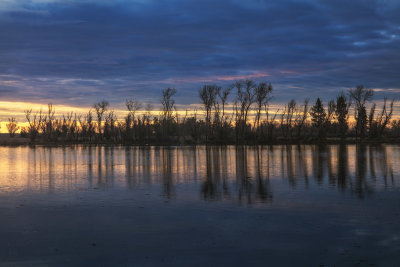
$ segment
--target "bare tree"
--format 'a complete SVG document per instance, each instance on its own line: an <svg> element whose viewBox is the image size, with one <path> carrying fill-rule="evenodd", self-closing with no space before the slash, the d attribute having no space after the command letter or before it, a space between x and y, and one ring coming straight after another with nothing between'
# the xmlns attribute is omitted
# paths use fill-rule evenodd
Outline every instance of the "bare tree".
<svg viewBox="0 0 400 267"><path fill-rule="evenodd" d="M306 98L304 101L303 108L296 121L297 135L297 136L299 139L302 134L303 129L307 120L310 108L309 107L309 98Z"/></svg>
<svg viewBox="0 0 400 267"><path fill-rule="evenodd" d="M26 110L24 111L26 119L27 119L28 123L28 129L27 129L31 142L34 142L39 133L40 127L41 126L43 117L42 111L41 109L39 113L36 113L32 115L32 109L28 110Z"/></svg>
<svg viewBox="0 0 400 267"><path fill-rule="evenodd" d="M279 113L280 109L277 109L274 115L270 119L269 110L269 106L267 103L265 106L265 110L266 118L265 122L267 130L267 137L270 141L271 140L274 138L274 129L276 124L275 120L276 121L277 114Z"/></svg>
<svg viewBox="0 0 400 267"><path fill-rule="evenodd" d="M292 136L292 132L293 126L295 119L294 115L296 110L297 104L295 100L293 98L285 107L281 116L281 127L282 133L284 137L290 137Z"/></svg>
<svg viewBox="0 0 400 267"><path fill-rule="evenodd" d="M136 123L136 117L135 119L136 112L142 108L142 105L138 100L134 99L127 99L125 103L126 106L128 110L128 114L125 119L125 124L126 128L125 130L127 139L132 142L131 138L136 139L136 131L135 127Z"/></svg>
<svg viewBox="0 0 400 267"><path fill-rule="evenodd" d="M105 117L104 128L104 136L107 140L111 141L109 140L115 139L112 141L116 141L118 138L116 130L116 123L117 119L114 113L115 112L111 110L111 111L107 113Z"/></svg>
<svg viewBox="0 0 400 267"><path fill-rule="evenodd" d="M269 96L273 89L271 84L268 84L264 82L262 82L257 85L256 84L255 91L256 113L256 117L254 123L254 127L258 129L260 128L260 124L261 112L263 107L268 104L268 101L272 98Z"/></svg>
<svg viewBox="0 0 400 267"><path fill-rule="evenodd" d="M14 137L16 132L18 131L19 127L16 122L16 121L15 117L10 117L12 118L8 118L8 122L9 121L6 126L9 133L10 137Z"/></svg>
<svg viewBox="0 0 400 267"><path fill-rule="evenodd" d="M375 120L374 116L375 110L376 105L374 103L372 107L369 118L370 134L371 137L382 137L384 132L392 117L393 113L394 99L390 101L389 108L388 107L387 100L386 96L384 99L384 103L382 109L382 110L379 114Z"/></svg>
<svg viewBox="0 0 400 267"><path fill-rule="evenodd" d="M165 138L166 136L170 134L171 126L171 125L173 121L173 112L175 104L175 99L174 101L173 97L176 93L176 89L174 88L167 88L162 91L162 97L161 101L162 107L162 116L163 132Z"/></svg>
<svg viewBox="0 0 400 267"><path fill-rule="evenodd" d="M367 124L367 113L366 108L365 106L367 101L371 100L373 96L373 92L372 89L366 89L364 86L360 85L353 89L349 89L349 93L350 97L354 100L355 104L355 112L354 116L356 121L356 135L361 137L365 136Z"/></svg>
<svg viewBox="0 0 400 267"><path fill-rule="evenodd" d="M380 136L382 136L385 130L393 115L393 113L394 99L392 99L389 105L389 110L387 110L387 99L385 96L384 102L384 106L381 113L380 117L381 119L380 120L379 127L380 125L379 131L380 129Z"/></svg>
<svg viewBox="0 0 400 267"><path fill-rule="evenodd" d="M134 99L127 99L125 103L126 106L128 110L128 116L130 115L133 122L135 121L135 116L136 112L142 108L142 105L138 100Z"/></svg>
<svg viewBox="0 0 400 267"><path fill-rule="evenodd" d="M52 104L50 102L48 105L47 122L46 120L45 125L44 134L46 135L47 139L51 139L53 136L53 131L55 116L55 111Z"/></svg>
<svg viewBox="0 0 400 267"><path fill-rule="evenodd" d="M369 135L370 137L374 137L377 133L377 121L375 121L375 115L376 107L376 103L373 103L370 109L370 111L368 117L368 121Z"/></svg>
<svg viewBox="0 0 400 267"><path fill-rule="evenodd" d="M199 91L199 96L201 100L204 107L205 113L206 129L207 127L206 138L206 142L207 142L210 136L211 130L211 124L212 108L216 106L216 98L219 93L221 89L222 88L215 85L204 85ZM219 105L218 108L219 110Z"/></svg>
<svg viewBox="0 0 400 267"><path fill-rule="evenodd" d="M90 143L92 140L92 138L95 133L95 126L93 122L93 115L92 110L89 110L89 111L83 118L79 117L79 123L81 127L81 133L82 137L84 140L88 140Z"/></svg>
<svg viewBox="0 0 400 267"><path fill-rule="evenodd" d="M227 103L228 96L229 96L231 91L233 88L234 87L230 86L225 89L221 91L221 90L218 91L218 95L220 99L222 106L222 111L221 122L224 123L226 122L225 109L225 107Z"/></svg>
<svg viewBox="0 0 400 267"><path fill-rule="evenodd" d="M236 120L235 125L236 129L237 137L244 138L245 130L247 126L248 114L249 110L253 103L255 103L256 98L256 90L255 92L256 84L251 80L247 80L241 81L236 82L234 86L237 90L237 98L235 102L235 106Z"/></svg>
<svg viewBox="0 0 400 267"><path fill-rule="evenodd" d="M109 102L102 100L103 101L94 104L93 107L95 110L97 117L97 123L98 133L101 137L102 133L102 123L104 114L107 110L109 106Z"/></svg>

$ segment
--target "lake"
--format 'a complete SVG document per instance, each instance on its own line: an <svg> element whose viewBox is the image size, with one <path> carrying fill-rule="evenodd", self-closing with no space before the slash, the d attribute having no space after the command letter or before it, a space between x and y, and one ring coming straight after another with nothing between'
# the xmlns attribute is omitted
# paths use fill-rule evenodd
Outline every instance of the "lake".
<svg viewBox="0 0 400 267"><path fill-rule="evenodd" d="M0 147L0 266L161 266L400 266L400 146L396 145L293 145L289 146L167 147Z"/></svg>

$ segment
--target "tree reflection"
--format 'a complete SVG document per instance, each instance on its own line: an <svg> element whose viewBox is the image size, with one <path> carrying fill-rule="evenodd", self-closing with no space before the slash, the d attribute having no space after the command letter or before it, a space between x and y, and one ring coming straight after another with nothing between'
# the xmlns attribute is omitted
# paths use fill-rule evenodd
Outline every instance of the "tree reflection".
<svg viewBox="0 0 400 267"><path fill-rule="evenodd" d="M348 173L347 175L348 169L348 157L347 146L343 143L339 145L339 147L337 157L338 157L337 164L338 164L337 169L337 180L338 188L342 190L346 189L347 183L347 179Z"/></svg>
<svg viewBox="0 0 400 267"><path fill-rule="evenodd" d="M208 200L212 200L219 199L221 195L220 191L218 191L218 186L220 178L220 160L218 148L212 148L207 146L205 150L206 156L206 175L201 187L201 192L204 199Z"/></svg>
<svg viewBox="0 0 400 267"><path fill-rule="evenodd" d="M163 196L170 198L175 195L175 191L172 174L172 162L173 152L174 152L172 148L164 147L166 148L162 148L162 172Z"/></svg>
<svg viewBox="0 0 400 267"><path fill-rule="evenodd" d="M314 145L313 158L313 172L314 177L317 181L317 182L320 186L323 182L325 170L326 155L327 151L327 146L325 145L316 145L315 147Z"/></svg>
<svg viewBox="0 0 400 267"><path fill-rule="evenodd" d="M236 146L236 183L238 190L238 199L239 203L245 202L248 204L252 204L252 200L253 182L252 178L248 172L248 152L246 146Z"/></svg>
<svg viewBox="0 0 400 267"><path fill-rule="evenodd" d="M235 147L235 161L234 161L236 177L234 181L230 181L229 176L233 170L228 168L230 156L226 147L206 147L205 152L205 175L201 187L201 196L206 200L211 200L230 199L237 196L239 203L252 204L255 202L268 202L272 201L272 192L269 177L270 160L268 154L268 149L264 150L260 147L250 148L243 146ZM232 195L232 188L236 188L236 194ZM250 161L253 165L249 165Z"/></svg>
<svg viewBox="0 0 400 267"><path fill-rule="evenodd" d="M268 149L264 154L261 147L256 147L256 170L257 192L256 197L259 201L264 203L273 201L272 200L272 191L270 183L270 160L268 152ZM265 169L263 168L264 156L266 156L266 160L265 158L266 164Z"/></svg>
<svg viewBox="0 0 400 267"><path fill-rule="evenodd" d="M135 167L136 165L134 161L135 158L134 151L131 147L126 147L125 150L125 174L127 187L130 189L134 189L136 184L136 172Z"/></svg>
<svg viewBox="0 0 400 267"><path fill-rule="evenodd" d="M286 166L286 170L287 176L289 180L289 184L294 187L296 186L297 175L296 174L296 168L295 164L293 160L292 150L292 146L291 145L287 145L283 147L282 148L282 155L286 155L286 157L282 157L283 165L284 166Z"/></svg>
<svg viewBox="0 0 400 267"><path fill-rule="evenodd" d="M345 193L350 192L360 198L365 198L379 187L394 187L396 182L395 173L399 171L398 148L381 145L353 145L340 144L336 145L312 146L305 145L288 146L240 146L224 147L218 146L184 147L98 147L28 148L26 166L22 172L27 179L17 181L29 190L40 190L44 192L56 192L60 190L75 190L79 188L100 188L106 190L116 186L138 191L139 185L161 186L161 194L169 199L179 193L175 184L180 183L183 188L196 188L200 193L200 197L205 200L221 201L230 200L241 204L270 203L274 198L274 190L282 190L282 186L290 186L292 190L317 190L321 187L328 186ZM18 156L6 157L9 162L1 163L16 169ZM2 182L4 188L13 188L5 183L15 183L15 179L6 175Z"/></svg>
<svg viewBox="0 0 400 267"><path fill-rule="evenodd" d="M89 186L92 187L93 185L93 148L91 147L83 147L83 151L87 151L87 171Z"/></svg>
<svg viewBox="0 0 400 267"><path fill-rule="evenodd" d="M369 194L373 192L372 188L370 187L366 178L367 172L367 164L366 155L367 157L366 149L366 145L364 144L358 144L356 147L356 170L354 187L354 191L357 195L358 197L363 198L365 197L365 194Z"/></svg>

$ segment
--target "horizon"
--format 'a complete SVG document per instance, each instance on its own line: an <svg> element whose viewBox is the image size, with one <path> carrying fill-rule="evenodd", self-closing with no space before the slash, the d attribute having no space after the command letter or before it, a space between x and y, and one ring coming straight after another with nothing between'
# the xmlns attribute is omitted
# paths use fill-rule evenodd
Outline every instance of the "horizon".
<svg viewBox="0 0 400 267"><path fill-rule="evenodd" d="M7 126L8 118L15 118L19 128L17 133L21 133L21 127L25 127L29 126L24 113L25 110L31 110L33 115L42 111L43 116L47 114L48 104L52 105L55 117L58 119L67 114L72 113L77 116L84 116L90 111L94 112L93 105L85 107L70 106L62 105L56 105L49 103L44 105L36 103L14 102L8 102L0 101L0 134L8 133ZM175 103L176 110L173 112L181 117L186 116L190 118L196 114L197 118L205 120L205 113L204 106L201 102L198 96L198 102L186 105ZM162 107L159 100L158 103L146 102L148 103L141 103L141 108L137 110L137 115L142 116L148 112L154 117L161 117ZM268 114L273 115L279 115L274 121L279 123L280 117L283 113L283 110L291 99L286 102L278 103L274 102L273 96L268 104L269 111ZM129 113L124 103L120 103L116 106L110 105L106 112L112 112L116 115L117 121L122 122ZM225 107L227 116L234 118L233 104L234 99L231 95ZM366 106L368 110L374 104L376 104L376 111L378 114L383 106L383 100L376 100L372 99ZM392 120L400 120L400 105L395 101L394 103ZM354 113L355 106L351 105L348 116L348 123L353 126L355 122ZM313 106L317 98L321 99L326 112L328 101L316 96L314 100L309 99L309 107ZM299 101L293 98L296 102L296 112L299 112L299 117L305 100ZM255 111L253 106L249 113L249 123L254 123ZM150 104L153 108L151 111L147 110L145 104ZM309 113L305 122L311 123L311 118ZM262 118L266 115L262 113ZM11 110L14 110L10 113L7 113ZM388 103L392 100L389 98ZM8 107L4 109L1 107ZM336 98L332 99L336 101Z"/></svg>

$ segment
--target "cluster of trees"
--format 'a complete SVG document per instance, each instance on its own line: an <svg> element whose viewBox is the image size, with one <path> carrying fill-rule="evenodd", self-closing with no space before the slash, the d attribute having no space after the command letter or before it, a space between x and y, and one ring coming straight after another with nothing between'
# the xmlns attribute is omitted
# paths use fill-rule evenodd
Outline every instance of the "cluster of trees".
<svg viewBox="0 0 400 267"><path fill-rule="evenodd" d="M359 140L400 137L400 120L392 120L394 100L389 101L385 98L381 108L378 112L376 103L371 103L373 91L362 86L359 86L339 95L325 106L319 97L313 106L307 97L300 105L293 99L281 108L272 110L270 104L273 87L268 82L238 81L226 88L215 85L204 85L199 91L202 108L201 114L196 110L187 110L181 116L176 107L174 97L177 91L173 88L168 88L162 91L161 104L161 112L155 116L151 103L143 107L141 102L134 99L126 100L127 116L119 120L106 100L94 104L87 114L81 115L72 112L57 118L53 106L49 103L47 112L40 111L35 113L30 110L24 111L28 126L21 128L21 136L30 138L31 142L113 143L128 144L168 144L175 143L198 144L202 143L221 144L265 143L299 141L325 140L335 138L346 140L350 138ZM7 126L10 136L14 136L19 129L15 118L10 118Z"/></svg>

